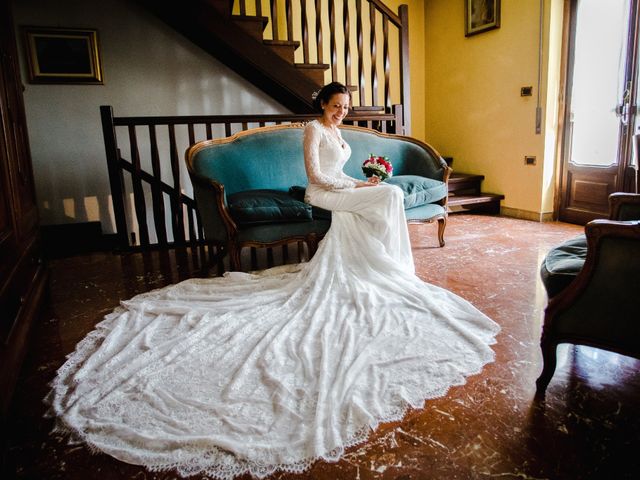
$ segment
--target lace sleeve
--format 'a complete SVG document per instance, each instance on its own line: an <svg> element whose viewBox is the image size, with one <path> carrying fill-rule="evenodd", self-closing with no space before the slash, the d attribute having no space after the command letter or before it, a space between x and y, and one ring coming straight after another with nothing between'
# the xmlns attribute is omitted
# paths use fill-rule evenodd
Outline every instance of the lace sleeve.
<svg viewBox="0 0 640 480"><path fill-rule="evenodd" d="M319 147L322 134L320 130L313 123L309 123L305 128L303 137L304 155L305 167L308 180L311 183L324 186L328 188L337 189L352 188L356 186L356 181L342 172L340 177L335 177L324 174L320 169L319 158Z"/></svg>

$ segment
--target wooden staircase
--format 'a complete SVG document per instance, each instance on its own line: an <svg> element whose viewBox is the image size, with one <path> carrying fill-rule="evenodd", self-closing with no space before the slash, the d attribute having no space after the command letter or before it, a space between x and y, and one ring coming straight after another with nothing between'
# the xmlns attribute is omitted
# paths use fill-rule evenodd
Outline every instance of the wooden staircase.
<svg viewBox="0 0 640 480"><path fill-rule="evenodd" d="M313 111L311 95L329 81L340 81L352 89L354 111L390 113L395 105L402 105L404 133L409 135L410 115L408 44L408 11L406 6L401 6L399 15L394 13L379 0L359 0L338 2L330 0L184 0L178 4L153 0L136 0L142 5L176 30L245 78L294 113L309 113ZM393 85L392 69L400 72L399 84ZM390 47L396 43L400 49L392 54Z"/></svg>
<svg viewBox="0 0 640 480"><path fill-rule="evenodd" d="M448 188L449 193L448 202L448 213L470 212L500 214L500 201L504 199L504 195L481 192L481 184L484 179L484 175L478 175L453 172L449 179Z"/></svg>

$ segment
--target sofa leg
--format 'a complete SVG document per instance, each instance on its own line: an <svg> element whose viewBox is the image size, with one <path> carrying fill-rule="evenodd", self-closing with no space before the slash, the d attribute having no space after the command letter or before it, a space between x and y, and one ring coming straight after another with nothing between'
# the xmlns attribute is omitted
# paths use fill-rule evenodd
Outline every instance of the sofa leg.
<svg viewBox="0 0 640 480"><path fill-rule="evenodd" d="M443 217L438 218L437 223L438 221L438 238L440 248L445 246L444 233L445 230L447 217L443 215Z"/></svg>
<svg viewBox="0 0 640 480"><path fill-rule="evenodd" d="M556 343L547 339L543 333L543 337L541 341L541 347L543 359L543 369L540 376L536 381L536 396L544 396L547 387L555 372L557 360L557 355L556 351L557 347Z"/></svg>

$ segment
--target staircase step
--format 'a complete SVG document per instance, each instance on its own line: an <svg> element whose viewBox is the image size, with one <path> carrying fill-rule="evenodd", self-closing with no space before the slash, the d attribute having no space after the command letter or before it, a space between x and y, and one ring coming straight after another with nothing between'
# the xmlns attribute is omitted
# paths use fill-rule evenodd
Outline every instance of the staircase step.
<svg viewBox="0 0 640 480"><path fill-rule="evenodd" d="M264 17L241 15L232 15L231 17L235 24L258 41L263 41L263 32L268 22L268 17Z"/></svg>
<svg viewBox="0 0 640 480"><path fill-rule="evenodd" d="M477 211L481 211L489 213L500 213L500 202L505 196L501 194L483 193L477 195L460 195L450 194L447 203L449 213L463 212L472 210Z"/></svg>
<svg viewBox="0 0 640 480"><path fill-rule="evenodd" d="M263 40L263 44L267 46L276 53L282 58L294 65L295 50L300 46L300 42L296 41L270 40Z"/></svg>
<svg viewBox="0 0 640 480"><path fill-rule="evenodd" d="M480 185L485 178L483 175L469 174L453 172L449 178L448 187L449 193L456 193L461 194L465 193L477 195L481 192Z"/></svg>
<svg viewBox="0 0 640 480"><path fill-rule="evenodd" d="M321 86L325 84L324 76L325 72L331 65L325 64L305 64L295 63L295 67L303 71L304 75L317 84Z"/></svg>

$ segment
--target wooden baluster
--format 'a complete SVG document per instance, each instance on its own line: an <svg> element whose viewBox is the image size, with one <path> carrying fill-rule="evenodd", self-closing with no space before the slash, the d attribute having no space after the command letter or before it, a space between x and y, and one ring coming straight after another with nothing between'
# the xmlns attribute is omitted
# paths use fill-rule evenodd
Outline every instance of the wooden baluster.
<svg viewBox="0 0 640 480"><path fill-rule="evenodd" d="M229 122L225 122L225 135L226 137L231 136L231 125Z"/></svg>
<svg viewBox="0 0 640 480"><path fill-rule="evenodd" d="M330 23L330 56L331 54L330 66L332 74L332 81L338 81L337 56L336 34L337 28L337 24L335 8L335 0L328 0L329 13Z"/></svg>
<svg viewBox="0 0 640 480"><path fill-rule="evenodd" d="M256 247L251 247L250 249L251 265L251 269L255 271L256 270L258 269L257 255L257 251Z"/></svg>
<svg viewBox="0 0 640 480"><path fill-rule="evenodd" d="M311 63L309 53L309 32L310 28L309 24L309 20L307 12L308 0L300 0L301 16L301 29L303 48L303 63L307 64Z"/></svg>
<svg viewBox="0 0 640 480"><path fill-rule="evenodd" d="M404 117L404 122L400 125L401 131L396 133L402 133L406 135L410 135L411 102L410 91L409 49L409 18L407 5L400 5L399 11L401 27L400 38L400 70L401 96L400 101L401 107Z"/></svg>
<svg viewBox="0 0 640 480"><path fill-rule="evenodd" d="M304 242L300 241L298 241L297 244L297 253L298 253L297 257L298 263L301 263L303 261L304 245L305 245Z"/></svg>
<svg viewBox="0 0 640 480"><path fill-rule="evenodd" d="M267 247L267 267L270 268L274 266L274 262L273 251L272 247Z"/></svg>
<svg viewBox="0 0 640 480"><path fill-rule="evenodd" d="M211 123L207 123L206 126L206 139L210 140L211 139L213 138L212 130L212 126Z"/></svg>
<svg viewBox="0 0 640 480"><path fill-rule="evenodd" d="M196 213L197 229L197 233L198 239L201 243L205 241L204 229L202 221L199 210L196 208L195 213ZM197 203L196 206L197 207Z"/></svg>
<svg viewBox="0 0 640 480"><path fill-rule="evenodd" d="M272 40L280 40L279 32L278 19L278 15L277 10L278 12L277 0L270 0L271 8L271 12L272 34Z"/></svg>
<svg viewBox="0 0 640 480"><path fill-rule="evenodd" d="M370 80L371 86L371 105L374 106L377 104L377 78L376 59L377 55L376 40L376 12L374 4L370 2L369 14L370 12L370 41L371 63L371 76Z"/></svg>
<svg viewBox="0 0 640 480"><path fill-rule="evenodd" d="M323 40L322 17L322 0L316 0L316 31L317 53L317 63L321 64L324 63Z"/></svg>
<svg viewBox="0 0 640 480"><path fill-rule="evenodd" d="M188 123L188 130L189 142L189 146L194 144L195 143L195 139L194 124L192 123Z"/></svg>
<svg viewBox="0 0 640 480"><path fill-rule="evenodd" d="M394 105L393 112L395 116L394 127L395 131L393 132L400 135L408 135L407 130L403 124L403 120L405 117L405 107L402 104L398 105Z"/></svg>
<svg viewBox="0 0 640 480"><path fill-rule="evenodd" d="M387 16L383 15L383 49L384 71L384 99L385 111L390 112L391 110L390 87L390 64L389 41L388 37L389 33L389 21Z"/></svg>
<svg viewBox="0 0 640 480"><path fill-rule="evenodd" d="M179 166L180 162L177 147L174 124L169 124L168 126L170 145L170 151L171 167L173 179L173 191L170 197L171 201L172 228L175 245L184 245L185 239L184 217L181 200L181 193L180 170Z"/></svg>
<svg viewBox="0 0 640 480"><path fill-rule="evenodd" d="M129 125L128 130L129 134L130 150L132 162L134 169L132 173L132 182L134 198L134 204L139 232L140 245L145 248L149 246L149 234L146 215L146 205L141 177L141 165L137 142L136 131L135 125Z"/></svg>
<svg viewBox="0 0 640 480"><path fill-rule="evenodd" d="M188 205L187 207L188 225L189 239L188 243L193 247L195 247L197 243L196 229L195 224L195 210L192 206Z"/></svg>
<svg viewBox="0 0 640 480"><path fill-rule="evenodd" d="M224 274L225 268L224 262L223 247L219 246L216 246L216 251L215 251L217 263L217 268L218 276L222 276Z"/></svg>
<svg viewBox="0 0 640 480"><path fill-rule="evenodd" d="M248 122L244 121L243 123L242 121L242 131L246 131L248 128Z"/></svg>
<svg viewBox="0 0 640 480"><path fill-rule="evenodd" d="M256 0L256 16L261 17L262 15L262 1L260 0Z"/></svg>
<svg viewBox="0 0 640 480"><path fill-rule="evenodd" d="M351 85L351 78L352 74L351 70L350 31L350 17L349 0L343 0L343 10L344 38L344 51L345 69L344 67L345 75L345 85Z"/></svg>
<svg viewBox="0 0 640 480"><path fill-rule="evenodd" d="M240 15L245 16L246 14L246 0L239 0L239 5Z"/></svg>
<svg viewBox="0 0 640 480"><path fill-rule="evenodd" d="M365 93L365 72L364 65L363 42L363 35L364 37L363 29L362 14L363 16L362 7L362 0L356 0L357 31L358 62L359 101L358 105L363 106L366 104Z"/></svg>
<svg viewBox="0 0 640 480"><path fill-rule="evenodd" d="M292 4L291 0L286 0L285 5L286 12L287 28L287 41L294 41L293 26L293 15Z"/></svg>
<svg viewBox="0 0 640 480"><path fill-rule="evenodd" d="M164 198L161 186L162 179L161 174L161 169L159 155L155 125L148 125L149 131L150 148L152 169L154 181L151 185L154 217L154 224L159 245L163 247L167 247L167 238L165 216Z"/></svg>
<svg viewBox="0 0 640 480"><path fill-rule="evenodd" d="M286 244L282 246L282 264L287 264L289 259L289 255L288 244Z"/></svg>

